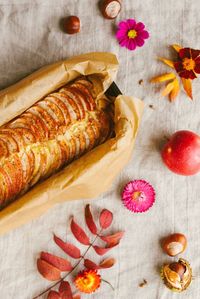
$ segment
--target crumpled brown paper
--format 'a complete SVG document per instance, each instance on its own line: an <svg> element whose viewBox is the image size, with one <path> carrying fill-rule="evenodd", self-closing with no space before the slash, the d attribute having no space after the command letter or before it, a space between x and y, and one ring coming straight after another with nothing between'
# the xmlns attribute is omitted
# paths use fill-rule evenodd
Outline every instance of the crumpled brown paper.
<svg viewBox="0 0 200 299"><path fill-rule="evenodd" d="M131 155L139 125L143 109L143 105L141 101L134 98L120 95L115 99L115 129L116 137L109 140L91 151L45 181L35 186L34 188L0 212L0 235L27 222L39 216L45 212L55 204L66 201L71 200L96 197L101 193L106 191L111 185L115 178L128 161ZM90 53L74 57L68 60L59 62L41 69L12 86L0 92L0 109L1 113L0 126L23 112L41 98L81 75L94 75L99 77L102 82L103 92L107 89L115 78L118 67L118 63L115 55L110 53Z"/></svg>

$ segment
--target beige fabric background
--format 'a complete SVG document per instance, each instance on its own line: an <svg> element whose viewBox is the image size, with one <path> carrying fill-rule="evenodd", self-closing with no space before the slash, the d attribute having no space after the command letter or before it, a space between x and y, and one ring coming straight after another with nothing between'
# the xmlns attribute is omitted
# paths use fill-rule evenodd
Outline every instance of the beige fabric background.
<svg viewBox="0 0 200 299"><path fill-rule="evenodd" d="M125 94L142 98L146 104L143 119L131 161L121 173L109 191L91 202L94 211L104 207L113 210L115 217L113 229L126 229L126 234L120 246L107 256L114 256L118 261L114 268L103 272L103 277L111 282L115 288L114 292L105 284L98 293L89 297L97 299L129 299L200 299L200 221L199 212L200 176L183 177L172 174L162 164L159 152L160 144L165 136L179 129L190 129L200 133L200 91L200 80L194 81L194 103L190 102L182 91L176 102L172 104L159 96L158 88L148 83L149 78L168 69L156 60L157 56L170 56L169 44L178 43L200 49L199 37L200 33L200 0L125 0L122 13L116 21L107 21L101 17L95 0L40 0L35 1L21 0L0 0L0 88L6 87L42 66L80 53L92 51L112 51L117 55L120 62L120 68L117 80L118 85ZM52 231L65 239L68 232L68 240L73 241L68 226L68 217L74 214L78 222L84 226L83 215L84 206L88 201L81 200L58 205L40 218L0 238L0 299L30 299L50 284L37 274L36 265L36 256L42 250L47 250L55 254L64 255L52 242ZM170 259L162 253L159 243L160 237L178 230L188 236L188 249L182 256L188 259L193 267L195 279L189 290L180 295L171 293L162 283L159 277L159 264ZM123 207L120 200L120 190L127 180L141 178L151 181L157 192L156 203L150 211L142 215L132 214ZM152 36L143 48L131 52L119 47L114 37L115 24L121 19L132 17L145 23ZM59 29L59 19L70 14L80 15L82 23L82 32L74 36L67 36ZM149 284L143 288L137 287L144 277ZM140 79L145 80L143 85L137 84ZM151 103L155 109L148 108Z"/></svg>

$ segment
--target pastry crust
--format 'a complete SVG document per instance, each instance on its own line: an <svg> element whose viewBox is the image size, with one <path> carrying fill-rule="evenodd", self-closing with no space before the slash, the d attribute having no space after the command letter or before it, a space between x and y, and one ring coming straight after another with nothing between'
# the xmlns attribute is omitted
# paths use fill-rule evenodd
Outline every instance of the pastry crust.
<svg viewBox="0 0 200 299"><path fill-rule="evenodd" d="M26 192L38 182L47 178L74 160L103 142L112 135L113 127L113 122L109 113L99 107L96 98L95 85L85 77L81 77L47 96L28 109L18 117L1 127L0 128L0 210L18 197Z"/></svg>

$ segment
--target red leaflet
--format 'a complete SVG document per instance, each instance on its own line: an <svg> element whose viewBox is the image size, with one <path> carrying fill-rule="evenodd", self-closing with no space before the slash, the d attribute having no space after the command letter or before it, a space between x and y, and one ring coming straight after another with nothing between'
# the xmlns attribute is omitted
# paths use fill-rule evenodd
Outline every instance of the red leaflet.
<svg viewBox="0 0 200 299"><path fill-rule="evenodd" d="M88 227L91 232L96 235L97 233L97 228L95 222L94 222L92 214L90 210L90 206L88 203L85 208L85 220Z"/></svg>
<svg viewBox="0 0 200 299"><path fill-rule="evenodd" d="M81 297L78 293L77 295L73 296L73 299L81 299Z"/></svg>
<svg viewBox="0 0 200 299"><path fill-rule="evenodd" d="M55 256L47 252L41 252L41 254L40 258L45 261L62 271L71 271L73 268L71 264L68 260L61 258L57 256Z"/></svg>
<svg viewBox="0 0 200 299"><path fill-rule="evenodd" d="M99 269L99 266L92 261L88 259L85 259L84 262L84 266L88 269L95 270Z"/></svg>
<svg viewBox="0 0 200 299"><path fill-rule="evenodd" d="M61 278L60 273L61 275L61 271L55 267L45 261L41 259L38 259L37 262L37 266L38 270L42 276L48 280L53 281L57 280Z"/></svg>
<svg viewBox="0 0 200 299"><path fill-rule="evenodd" d="M103 269L110 268L115 264L116 260L112 258L108 258L110 259L106 259L102 261L99 265L96 264L92 261L88 259L85 259L84 264L85 267L89 269L94 270Z"/></svg>
<svg viewBox="0 0 200 299"><path fill-rule="evenodd" d="M71 226L71 230L76 239L81 243L85 245L90 245L90 241L88 237L81 227L75 222L73 218L72 217Z"/></svg>
<svg viewBox="0 0 200 299"><path fill-rule="evenodd" d="M110 259L106 259L101 262L99 266L100 266L101 269L111 268L116 262L117 261L113 258L108 258Z"/></svg>
<svg viewBox="0 0 200 299"><path fill-rule="evenodd" d="M118 245L117 243L116 245L109 247L105 247L107 248L96 246L97 245L93 246L93 247L95 251L98 255L104 255L105 254L114 247Z"/></svg>
<svg viewBox="0 0 200 299"><path fill-rule="evenodd" d="M74 245L70 243L66 243L59 238L55 235L54 236L54 240L57 245L67 254L71 257L75 259L79 259L81 257L81 253L79 249Z"/></svg>
<svg viewBox="0 0 200 299"><path fill-rule="evenodd" d="M62 281L59 288L59 292L62 299L73 299L72 294L71 288L69 282L67 281Z"/></svg>
<svg viewBox="0 0 200 299"><path fill-rule="evenodd" d="M124 231L119 231L121 232L118 232L112 235L105 236L101 236L100 238L107 243L109 247L114 245L119 244L120 241L124 234Z"/></svg>
<svg viewBox="0 0 200 299"><path fill-rule="evenodd" d="M99 220L101 228L104 229L108 228L111 224L113 219L113 215L112 212L108 211L110 210L105 209L103 210L102 211L100 215L100 219Z"/></svg>
<svg viewBox="0 0 200 299"><path fill-rule="evenodd" d="M50 291L48 295L47 299L61 299L60 295L58 295L60 294L55 291Z"/></svg>

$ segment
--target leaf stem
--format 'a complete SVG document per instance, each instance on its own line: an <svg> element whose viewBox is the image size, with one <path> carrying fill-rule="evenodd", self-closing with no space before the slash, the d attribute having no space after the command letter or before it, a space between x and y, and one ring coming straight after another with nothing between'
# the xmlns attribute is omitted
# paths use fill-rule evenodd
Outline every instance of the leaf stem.
<svg viewBox="0 0 200 299"><path fill-rule="evenodd" d="M67 274L54 284L53 285L49 287L41 293L38 295L34 297L33 298L33 299L37 299L39 298L47 292L49 291L56 286L70 275L79 265L85 257L88 252L95 242L100 235L102 231L102 228L99 233L96 236L83 255L76 264L71 271L67 273ZM108 284L110 283L108 282L107 282ZM112 285L111 287L113 288Z"/></svg>
<svg viewBox="0 0 200 299"><path fill-rule="evenodd" d="M112 289L114 291L115 290L111 283L106 280L102 279L103 282L108 284Z"/></svg>

